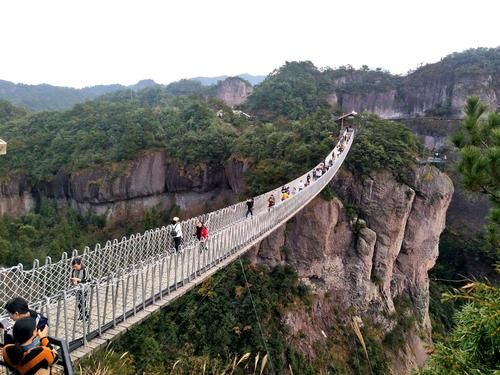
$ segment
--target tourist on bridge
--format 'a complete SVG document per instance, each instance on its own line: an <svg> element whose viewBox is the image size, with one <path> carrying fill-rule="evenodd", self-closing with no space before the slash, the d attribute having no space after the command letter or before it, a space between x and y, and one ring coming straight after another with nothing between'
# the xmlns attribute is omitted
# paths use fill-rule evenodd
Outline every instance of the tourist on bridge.
<svg viewBox="0 0 500 375"><path fill-rule="evenodd" d="M286 187L283 191L282 189L281 200L282 201L284 201L289 198L289 195L288 190Z"/></svg>
<svg viewBox="0 0 500 375"><path fill-rule="evenodd" d="M8 313L10 318L15 322L20 319L30 317L34 319L36 324L39 331L43 331L47 326L48 319L41 314L33 310L29 309L28 303L25 299L20 297L16 297L7 302L5 308ZM4 343L14 343L13 329L13 325L8 327L4 325Z"/></svg>
<svg viewBox="0 0 500 375"><path fill-rule="evenodd" d="M90 276L85 266L84 266L81 258L74 258L71 263L72 269L70 279L70 283L74 286L82 286L76 291L76 295L77 306L79 313L78 320L89 321L89 314L87 300L88 295L87 291L83 285L87 283L91 280Z"/></svg>
<svg viewBox="0 0 500 375"><path fill-rule="evenodd" d="M316 179L319 179L322 175L322 168L319 168L319 167L315 169L316 175Z"/></svg>
<svg viewBox="0 0 500 375"><path fill-rule="evenodd" d="M311 176L309 173L306 178L306 183L305 185L306 187L310 185L311 177Z"/></svg>
<svg viewBox="0 0 500 375"><path fill-rule="evenodd" d="M252 216L253 216L254 198L252 197L246 201L247 209L247 211L245 217L247 218L249 214Z"/></svg>
<svg viewBox="0 0 500 375"><path fill-rule="evenodd" d="M304 189L304 185L303 180L300 180L298 186L298 190L299 192L303 190Z"/></svg>
<svg viewBox="0 0 500 375"><path fill-rule="evenodd" d="M172 224L173 226L171 232L171 234L174 240L174 244L175 250L177 253L179 251L182 240L183 235L182 232L182 226L181 226L179 217L174 217L172 220Z"/></svg>
<svg viewBox="0 0 500 375"><path fill-rule="evenodd" d="M198 222L196 227L196 231L194 235L200 243L200 251L208 249L206 245L206 241L208 240L208 229L204 226L202 222Z"/></svg>
<svg viewBox="0 0 500 375"><path fill-rule="evenodd" d="M269 211L274 207L275 203L275 199L274 194L270 194L272 195L268 198L268 209Z"/></svg>
<svg viewBox="0 0 500 375"><path fill-rule="evenodd" d="M52 365L57 361L57 352L51 348L47 336L48 327L46 325L43 331L38 331L36 320L30 317L18 319L14 325L13 330L14 343L5 345L2 350L2 356L6 364L18 374L22 375L41 374L50 374Z"/></svg>

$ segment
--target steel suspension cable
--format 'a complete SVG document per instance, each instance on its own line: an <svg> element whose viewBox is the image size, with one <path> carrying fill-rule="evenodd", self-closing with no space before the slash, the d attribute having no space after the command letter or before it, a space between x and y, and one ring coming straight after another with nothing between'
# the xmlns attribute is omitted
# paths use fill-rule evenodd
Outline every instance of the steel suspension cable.
<svg viewBox="0 0 500 375"><path fill-rule="evenodd" d="M273 367L272 357L270 353L267 345L267 341L264 336L261 324L260 319L257 312L250 288L250 285L247 278L241 258L241 256L238 257L246 285L248 286L248 290L252 305L257 321L262 340L269 359L269 362L271 366L271 370L272 374L275 374L274 365Z"/></svg>

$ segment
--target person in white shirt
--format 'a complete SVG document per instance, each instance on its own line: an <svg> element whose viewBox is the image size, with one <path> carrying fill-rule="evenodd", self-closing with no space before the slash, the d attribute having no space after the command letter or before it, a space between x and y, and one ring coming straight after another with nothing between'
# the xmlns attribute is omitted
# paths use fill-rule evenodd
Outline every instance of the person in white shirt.
<svg viewBox="0 0 500 375"><path fill-rule="evenodd" d="M173 225L171 232L171 234L174 240L174 244L176 252L180 251L179 250L183 235L182 232L182 228L180 223L180 219L178 217L174 217L172 221L172 225Z"/></svg>

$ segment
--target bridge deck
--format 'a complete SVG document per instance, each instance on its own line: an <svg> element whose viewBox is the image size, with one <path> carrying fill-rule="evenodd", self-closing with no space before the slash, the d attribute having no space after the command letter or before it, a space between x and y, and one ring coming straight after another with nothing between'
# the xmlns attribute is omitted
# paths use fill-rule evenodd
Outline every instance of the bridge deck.
<svg viewBox="0 0 500 375"><path fill-rule="evenodd" d="M95 281L75 288L68 288L69 266L70 259L64 257L60 262L47 264L29 271L10 269L11 274L0 271L0 283L6 292L24 292L32 295L31 300L38 299L37 308L49 317L51 336L60 337L70 343L72 359L77 360L102 347L191 289L233 261L292 217L313 199L331 180L342 164L352 144L353 134L345 133L345 141L339 144L324 160L333 159L333 164L324 175L299 192L298 187L301 180L305 181L306 173L288 184L292 189L297 187L297 194L279 203L280 188L256 197L254 216L245 219L246 206L243 202L183 223L183 231L186 241L182 252L171 253L172 244L169 227L159 229L118 241L108 242L104 248L97 246L95 251L86 250L83 255L89 270L95 276ZM210 235L206 243L207 250L200 251L200 244L191 238L196 222L200 219L208 224ZM85 312L90 316L87 323L78 319L77 299L85 296ZM267 207L267 199L272 193L276 198L277 204L269 211ZM52 283L46 280L40 285L42 278L52 276Z"/></svg>

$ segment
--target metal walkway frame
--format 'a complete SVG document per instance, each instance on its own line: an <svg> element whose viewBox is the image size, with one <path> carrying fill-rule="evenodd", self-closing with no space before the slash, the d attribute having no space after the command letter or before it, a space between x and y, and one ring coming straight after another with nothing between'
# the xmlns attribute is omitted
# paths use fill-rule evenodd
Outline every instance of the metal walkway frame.
<svg viewBox="0 0 500 375"><path fill-rule="evenodd" d="M291 194L287 200L280 201L281 187L263 194L255 198L254 215L245 219L246 206L243 202L181 222L185 242L178 253L174 253L170 225L118 240L108 241L103 247L99 244L91 251L87 246L81 254L75 249L70 257L64 252L60 261L53 263L49 257L42 266L36 259L31 270L24 270L22 265L0 270L0 306L13 296L21 296L32 302L30 306L49 317L49 335L61 338L69 343L72 359L78 360L116 338L201 282L236 259L291 218L319 194L335 175L341 166L353 142L354 132L345 131L341 136L341 140L325 159L327 166L332 159L332 166L318 179L311 178L311 184L299 192L299 184L306 181L306 175L313 175L311 170L287 184L291 190L296 189L296 194ZM69 285L71 259L78 256L82 258L94 280L90 283L74 287ZM197 221L205 222L210 234L204 250L193 235ZM87 322L80 320L78 302L83 300L81 309L89 318ZM276 205L271 209L267 208L268 198L272 193L276 199Z"/></svg>

